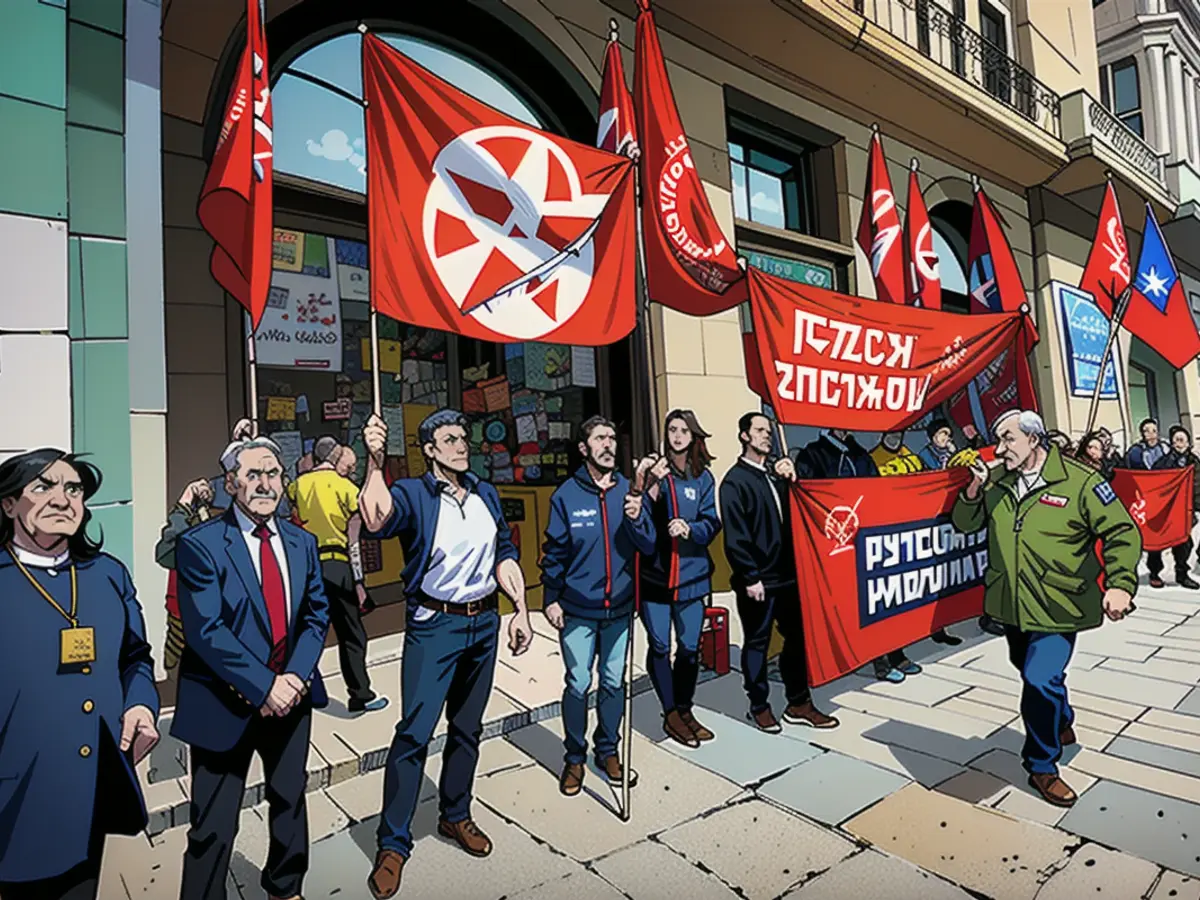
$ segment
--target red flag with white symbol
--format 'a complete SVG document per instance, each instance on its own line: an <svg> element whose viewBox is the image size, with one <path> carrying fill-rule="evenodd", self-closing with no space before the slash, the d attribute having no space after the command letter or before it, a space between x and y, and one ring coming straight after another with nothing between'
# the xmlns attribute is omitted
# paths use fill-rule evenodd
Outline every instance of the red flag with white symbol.
<svg viewBox="0 0 1200 900"><path fill-rule="evenodd" d="M247 310L256 329L267 304L271 278L273 237L272 164L272 115L262 0L249 0L247 8L248 42L238 66L216 150L198 199L197 215L202 226L215 242L209 265L214 279Z"/></svg>
<svg viewBox="0 0 1200 900"><path fill-rule="evenodd" d="M650 300L691 315L705 316L734 307L747 299L744 274L717 221L693 160L671 88L649 0L637 0L640 10L636 27L634 91L638 141L644 197L641 206L647 287Z"/></svg>
<svg viewBox="0 0 1200 900"><path fill-rule="evenodd" d="M1110 180L1107 185L1096 233L1080 285L1081 289L1091 293L1097 305L1108 318L1112 316L1114 303L1131 284L1131 264L1124 226L1113 184Z"/></svg>
<svg viewBox="0 0 1200 900"><path fill-rule="evenodd" d="M474 99L424 69L370 33L363 39L363 69L368 165L369 246L372 308L400 321L495 342L543 341L562 344L601 345L619 340L633 330L636 316L634 190L631 160L529 126Z"/></svg>
<svg viewBox="0 0 1200 900"><path fill-rule="evenodd" d="M972 312L1015 312L1028 304L1018 266L996 210L981 187L976 187L968 253L969 290L973 301Z"/></svg>
<svg viewBox="0 0 1200 900"><path fill-rule="evenodd" d="M626 83L620 46L614 34L610 40L606 51L600 98L600 112L597 135L597 147L612 153L623 154L634 141L634 121L633 100Z"/></svg>
<svg viewBox="0 0 1200 900"><path fill-rule="evenodd" d="M928 309L941 309L941 286L938 256L933 245L933 231L927 208L922 194L914 160L914 167L910 173L906 213L904 247L907 278L906 303Z"/></svg>
<svg viewBox="0 0 1200 900"><path fill-rule="evenodd" d="M879 133L874 131L869 149L865 193L857 238L858 243L870 262L878 300L904 304L906 296L905 284L904 251L900 243L901 225Z"/></svg>

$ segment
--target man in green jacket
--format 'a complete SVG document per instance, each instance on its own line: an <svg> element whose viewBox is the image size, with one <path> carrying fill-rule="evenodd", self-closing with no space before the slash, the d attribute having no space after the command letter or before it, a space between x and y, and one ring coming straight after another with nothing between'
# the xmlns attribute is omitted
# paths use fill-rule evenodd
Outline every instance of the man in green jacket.
<svg viewBox="0 0 1200 900"><path fill-rule="evenodd" d="M1099 627L1104 616L1116 622L1133 610L1132 598L1137 589L1137 566L1142 550L1140 534L1122 503L1099 473L1065 457L1049 441L1043 419L1032 411L1009 411L995 422L997 466L993 469L980 460L972 466L973 480L958 498L951 515L954 526L964 534L988 527L988 567L985 577L985 613L1004 625L1010 659L1024 681L1020 708L1027 735L1022 754L1030 785L1051 805L1071 807L1078 796L1059 776L1057 766L1064 746L1074 744L1073 715L1064 681L1078 631ZM1105 591L1097 583L1103 573Z"/></svg>

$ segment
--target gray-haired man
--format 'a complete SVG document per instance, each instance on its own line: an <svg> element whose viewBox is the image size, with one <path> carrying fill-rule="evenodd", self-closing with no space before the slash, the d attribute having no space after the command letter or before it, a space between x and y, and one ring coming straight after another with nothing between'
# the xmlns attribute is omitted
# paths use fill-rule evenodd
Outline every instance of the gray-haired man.
<svg viewBox="0 0 1200 900"><path fill-rule="evenodd" d="M471 819L472 791L482 729L482 717L491 691L499 639L499 589L510 598L516 610L508 629L509 647L515 656L527 650L533 635L525 605L525 581L495 487L469 473L469 447L465 416L449 408L431 414L419 426L418 439L429 470L420 478L399 479L389 489L383 477L388 428L381 418L372 415L362 432L369 462L358 502L363 524L376 537L400 536L406 564L402 574L409 609L401 674L403 711L386 760L383 805L378 831L379 852L367 885L375 898L385 900L399 891L404 866L413 849L412 819L416 809L430 742L444 707L449 727L443 754L438 832L475 857L488 856L493 844Z"/></svg>
<svg viewBox="0 0 1200 900"><path fill-rule="evenodd" d="M221 457L226 489L233 501L224 515L193 528L178 538L175 551L180 616L185 636L172 734L190 746L190 822L181 889L181 900L224 900L226 877L252 755L258 753L265 769L270 845L261 885L270 898L299 898L308 864L308 838L305 798L312 705L324 691L316 669L330 620L315 537L276 515L283 492L283 466L280 448L268 438L234 440Z"/></svg>

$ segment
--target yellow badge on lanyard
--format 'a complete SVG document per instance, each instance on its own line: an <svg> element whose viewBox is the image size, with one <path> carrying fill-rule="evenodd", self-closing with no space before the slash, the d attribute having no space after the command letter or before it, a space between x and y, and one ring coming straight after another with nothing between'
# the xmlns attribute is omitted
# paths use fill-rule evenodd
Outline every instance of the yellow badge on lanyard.
<svg viewBox="0 0 1200 900"><path fill-rule="evenodd" d="M76 626L62 629L60 633L61 639L60 664L71 665L89 664L96 661L95 633L93 627L80 627Z"/></svg>

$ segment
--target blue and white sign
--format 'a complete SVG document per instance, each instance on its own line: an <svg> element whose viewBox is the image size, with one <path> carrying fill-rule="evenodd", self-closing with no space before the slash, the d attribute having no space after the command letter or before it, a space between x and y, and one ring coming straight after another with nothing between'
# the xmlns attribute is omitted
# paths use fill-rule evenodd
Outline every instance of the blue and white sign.
<svg viewBox="0 0 1200 900"><path fill-rule="evenodd" d="M1060 282L1052 282L1051 286L1055 305L1059 312L1064 354L1072 396L1091 399L1095 391L1101 357L1109 335L1110 320L1095 303L1090 293ZM1099 398L1109 400L1118 399L1117 367L1119 363L1119 344L1115 341L1106 368Z"/></svg>

